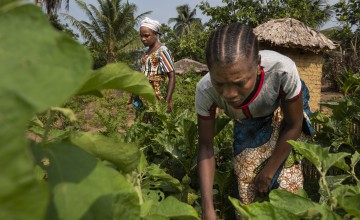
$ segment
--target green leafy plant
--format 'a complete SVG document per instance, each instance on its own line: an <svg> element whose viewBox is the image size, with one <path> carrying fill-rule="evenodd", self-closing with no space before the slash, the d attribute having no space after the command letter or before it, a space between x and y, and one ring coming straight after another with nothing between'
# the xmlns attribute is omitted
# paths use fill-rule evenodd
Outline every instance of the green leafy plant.
<svg viewBox="0 0 360 220"><path fill-rule="evenodd" d="M308 198L305 192L300 190L297 195L283 190L274 190L270 192L269 201L260 203L258 202L248 205L244 205L238 199L229 198L239 213L246 219L277 219L281 218L288 219L336 219L359 218L360 214L360 208L356 202L360 197L360 182L354 171L360 160L360 154L357 152L351 156L351 162L349 166L344 159L351 154L342 152L336 153L330 153L328 148L324 148L317 145L292 141L288 141L297 150L315 166L320 175L319 184L320 188L319 190L322 197L319 202L315 202ZM327 176L327 173L331 167L336 167L344 171L346 175L331 176ZM348 179L352 180L347 184L341 184Z"/></svg>
<svg viewBox="0 0 360 220"><path fill-rule="evenodd" d="M91 71L91 59L88 51L69 37L53 29L38 7L18 1L8 1L0 3L0 32L4 33L0 45L0 51L6 51L6 56L0 56L0 63L4 70L0 84L0 97L4 100L0 108L0 121L3 125L0 130L0 138L4 143L0 149L1 166L0 219L168 219L172 218L199 219L195 210L188 204L182 203L170 195L165 195L162 200L154 200L141 190L139 183L142 171L146 170L146 176L159 183L159 172L162 185L176 183L176 181L161 170L142 162L142 153L136 145L103 135L71 130L66 131L56 130L52 126L55 115L60 113L70 120L75 120L72 109L55 107L65 104L73 95L102 95L101 91L105 89L118 89L139 95L154 103L155 97L151 86L145 77L121 63L109 65L95 71ZM29 127L37 126L40 139L36 141L28 140L25 136ZM44 124L34 116L45 111L50 112ZM157 192L149 187L150 194ZM62 131L62 135L55 134Z"/></svg>

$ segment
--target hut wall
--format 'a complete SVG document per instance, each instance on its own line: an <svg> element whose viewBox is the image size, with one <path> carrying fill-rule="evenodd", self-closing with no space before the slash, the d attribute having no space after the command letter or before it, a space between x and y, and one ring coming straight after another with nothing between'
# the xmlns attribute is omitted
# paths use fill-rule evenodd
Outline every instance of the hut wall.
<svg viewBox="0 0 360 220"><path fill-rule="evenodd" d="M289 57L296 63L300 77L306 84L310 92L310 102L309 104L312 112L320 109L319 103L321 96L321 81L322 75L323 59L321 54L314 54L316 53L295 49L287 48L267 47L263 46L262 49L267 49L276 51L285 55Z"/></svg>

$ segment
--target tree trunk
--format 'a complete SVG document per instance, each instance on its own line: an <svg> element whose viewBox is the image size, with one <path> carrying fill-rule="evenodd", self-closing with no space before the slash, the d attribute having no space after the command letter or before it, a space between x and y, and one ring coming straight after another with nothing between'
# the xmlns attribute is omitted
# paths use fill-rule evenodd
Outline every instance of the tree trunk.
<svg viewBox="0 0 360 220"><path fill-rule="evenodd" d="M107 63L114 63L116 60L114 50L115 45L114 41L111 40L109 43L107 50Z"/></svg>
<svg viewBox="0 0 360 220"><path fill-rule="evenodd" d="M36 5L41 8L42 8L42 0L35 0Z"/></svg>

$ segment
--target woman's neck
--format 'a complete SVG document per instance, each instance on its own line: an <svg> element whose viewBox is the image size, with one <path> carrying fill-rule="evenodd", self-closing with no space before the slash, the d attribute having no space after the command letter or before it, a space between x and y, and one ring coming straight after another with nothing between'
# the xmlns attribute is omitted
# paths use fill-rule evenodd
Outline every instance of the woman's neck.
<svg viewBox="0 0 360 220"><path fill-rule="evenodd" d="M156 42L151 46L149 46L149 48L146 53L147 54L149 55L150 54L157 50L161 45L160 46L160 42L156 41L158 42Z"/></svg>

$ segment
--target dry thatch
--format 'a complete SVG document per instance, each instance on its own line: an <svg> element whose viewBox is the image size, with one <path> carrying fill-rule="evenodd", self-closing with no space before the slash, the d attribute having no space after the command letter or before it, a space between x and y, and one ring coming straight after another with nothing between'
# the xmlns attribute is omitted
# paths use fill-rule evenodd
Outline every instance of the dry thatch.
<svg viewBox="0 0 360 220"><path fill-rule="evenodd" d="M328 50L332 50L336 48L336 46L333 42L320 32L309 27L297 20L292 18L286 18L284 19L274 19L260 25L255 28L254 32L257 36L260 42L269 43L270 45L291 48L297 48L310 51L317 53L321 51Z"/></svg>
<svg viewBox="0 0 360 220"><path fill-rule="evenodd" d="M182 59L174 63L175 69L176 74L180 74L180 75L191 70L192 69L197 73L204 73L208 72L208 69L206 65L196 61L189 59L185 59L187 58L183 59Z"/></svg>

